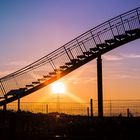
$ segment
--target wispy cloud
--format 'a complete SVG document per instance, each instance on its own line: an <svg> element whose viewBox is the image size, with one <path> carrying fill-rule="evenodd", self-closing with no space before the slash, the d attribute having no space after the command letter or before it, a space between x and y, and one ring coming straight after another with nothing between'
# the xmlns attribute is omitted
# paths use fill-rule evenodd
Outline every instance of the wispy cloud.
<svg viewBox="0 0 140 140"><path fill-rule="evenodd" d="M139 58L140 58L140 54L130 53L123 53L118 55L110 54L106 54L102 56L103 59L109 61L118 61L126 59L131 58L133 59L134 57L134 59Z"/></svg>
<svg viewBox="0 0 140 140"><path fill-rule="evenodd" d="M124 54L122 55L126 58L140 58L140 54L136 54L132 53L133 54Z"/></svg>
<svg viewBox="0 0 140 140"><path fill-rule="evenodd" d="M121 56L113 55L106 54L108 55L103 55L103 59L107 60L108 61L117 61L125 59Z"/></svg>
<svg viewBox="0 0 140 140"><path fill-rule="evenodd" d="M120 79L132 78L132 76L127 74L117 74L116 77Z"/></svg>
<svg viewBox="0 0 140 140"><path fill-rule="evenodd" d="M14 66L19 67L23 67L29 64L30 64L30 62L24 61L13 61L9 63L5 63L2 65L9 66Z"/></svg>

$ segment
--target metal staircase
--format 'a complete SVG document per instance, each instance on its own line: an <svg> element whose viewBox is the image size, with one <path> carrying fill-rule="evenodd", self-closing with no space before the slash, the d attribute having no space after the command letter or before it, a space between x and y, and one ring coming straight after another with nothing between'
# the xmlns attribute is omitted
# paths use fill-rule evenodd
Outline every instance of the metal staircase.
<svg viewBox="0 0 140 140"><path fill-rule="evenodd" d="M140 38L140 8L137 8L122 14L105 22L86 32L64 45L51 53L47 55L27 66L19 70L4 77L0 78L0 106L14 101L25 96L34 92L48 85L66 75L85 64L94 59L124 44L137 39Z"/></svg>

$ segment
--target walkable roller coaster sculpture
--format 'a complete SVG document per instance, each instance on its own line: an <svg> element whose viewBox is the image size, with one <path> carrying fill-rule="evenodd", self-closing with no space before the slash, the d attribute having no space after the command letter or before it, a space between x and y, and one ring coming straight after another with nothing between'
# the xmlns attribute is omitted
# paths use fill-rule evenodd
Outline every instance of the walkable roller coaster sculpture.
<svg viewBox="0 0 140 140"><path fill-rule="evenodd" d="M101 56L106 53L122 45L137 39L140 38L140 8L137 8L122 14L103 23L91 29L72 40L54 51L38 60L27 66L15 72L1 78L0 79L0 106L6 107L6 103L7 104L21 98L34 92L48 85L66 75L85 64L92 60L97 58L97 72L98 94L98 115L103 117L103 110L102 87L102 61Z"/></svg>

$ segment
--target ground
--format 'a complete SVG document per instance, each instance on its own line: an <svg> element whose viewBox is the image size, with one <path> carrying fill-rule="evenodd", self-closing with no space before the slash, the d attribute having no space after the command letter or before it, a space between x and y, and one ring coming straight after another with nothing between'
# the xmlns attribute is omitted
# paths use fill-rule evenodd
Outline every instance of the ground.
<svg viewBox="0 0 140 140"><path fill-rule="evenodd" d="M49 114L35 114L28 112L18 112L8 111L6 112L0 111L0 137L4 139L5 140L9 140L13 138L15 140L48 140L79 140L77 139L84 140L134 140L139 138L140 132L140 117L120 117L122 116L114 117L106 117L100 118L96 117L78 116L72 116L64 114L53 113Z"/></svg>

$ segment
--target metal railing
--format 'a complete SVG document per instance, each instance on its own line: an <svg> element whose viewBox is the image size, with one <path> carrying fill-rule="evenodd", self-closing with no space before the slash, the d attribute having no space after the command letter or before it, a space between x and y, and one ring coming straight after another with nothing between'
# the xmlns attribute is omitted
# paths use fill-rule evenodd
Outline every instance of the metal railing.
<svg viewBox="0 0 140 140"><path fill-rule="evenodd" d="M90 50L90 48L94 48L98 47L95 45L103 43L107 40L112 39L116 36L120 35L125 34L125 31L136 29L140 28L140 8L137 8L132 10L118 16L105 22L86 32L69 42L51 53L47 55L27 66L15 72L1 78L0 79L0 97L4 97L8 92L14 89L25 88L25 86L30 84L33 82L43 78L43 76L49 75L50 72L54 72L55 70L60 69L60 66L64 66L65 64L66 63L71 61L78 58L76 57L80 55L81 55L85 52L91 51ZM49 76L48 79L50 78Z"/></svg>

